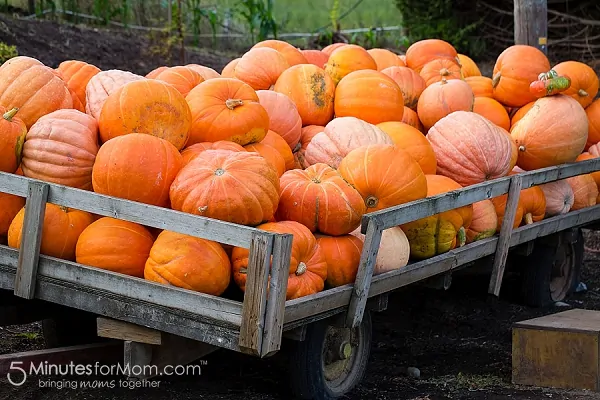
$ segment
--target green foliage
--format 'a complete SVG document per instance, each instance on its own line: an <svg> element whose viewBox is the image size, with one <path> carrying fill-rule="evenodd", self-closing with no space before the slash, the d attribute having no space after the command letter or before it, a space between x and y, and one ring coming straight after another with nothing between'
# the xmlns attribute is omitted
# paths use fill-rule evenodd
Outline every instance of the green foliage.
<svg viewBox="0 0 600 400"><path fill-rule="evenodd" d="M8 45L4 42L0 42L0 65L12 58L18 56L18 53L15 45Z"/></svg>
<svg viewBox="0 0 600 400"><path fill-rule="evenodd" d="M251 35L252 41L263 41L271 34L277 39L278 26L274 17L274 0L240 0L238 7L238 11L247 24Z"/></svg>
<svg viewBox="0 0 600 400"><path fill-rule="evenodd" d="M340 7L340 0L334 0L331 8L329 13L331 25L331 29L334 31L338 31L338 26L339 20L338 22L340 11L339 13Z"/></svg>
<svg viewBox="0 0 600 400"><path fill-rule="evenodd" d="M209 8L202 7L201 4L202 0L187 0L186 6L191 15L192 34L195 36L195 44L198 45L203 21L207 21L212 31L213 47L216 46L216 35L221 22L221 17L219 14L217 9L213 7Z"/></svg>

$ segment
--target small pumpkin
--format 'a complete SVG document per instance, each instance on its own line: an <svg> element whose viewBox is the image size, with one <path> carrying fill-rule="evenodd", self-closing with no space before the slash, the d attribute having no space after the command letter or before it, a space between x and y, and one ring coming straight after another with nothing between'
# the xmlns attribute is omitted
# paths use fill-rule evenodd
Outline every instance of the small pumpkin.
<svg viewBox="0 0 600 400"><path fill-rule="evenodd" d="M332 52L339 48L344 46L348 44L347 43L339 42L338 43L334 43L325 47L320 51L322 51L329 56L330 56Z"/></svg>
<svg viewBox="0 0 600 400"><path fill-rule="evenodd" d="M593 101L585 110L588 121L588 136L586 144L586 149L600 142L600 98Z"/></svg>
<svg viewBox="0 0 600 400"><path fill-rule="evenodd" d="M221 77L224 78L235 78L235 69L241 58L242 57L231 60L226 66L225 66L221 72Z"/></svg>
<svg viewBox="0 0 600 400"><path fill-rule="evenodd" d="M338 171L323 163L318 163L303 170L294 170L288 171L281 176L280 181L281 188L279 206L277 210L276 219L281 221L286 220L299 222L309 228L311 232L320 232L327 235L338 236L350 233L360 225L362 217L366 210L365 205L360 193L344 180Z"/></svg>
<svg viewBox="0 0 600 400"><path fill-rule="evenodd" d="M165 66L161 66L154 69L145 75L145 78L149 79L153 79L159 74L163 71L169 68L170 67Z"/></svg>
<svg viewBox="0 0 600 400"><path fill-rule="evenodd" d="M213 69L212 68L197 64L188 64L185 66L195 71L201 75L204 80L214 79L216 78L220 78L221 76L218 72Z"/></svg>
<svg viewBox="0 0 600 400"><path fill-rule="evenodd" d="M244 149L248 152L253 152L258 154L262 157L274 168L277 173L278 178L282 176L286 170L286 164L285 160L280 152L275 148L266 144L259 142L260 143L255 143L244 146Z"/></svg>
<svg viewBox="0 0 600 400"><path fill-rule="evenodd" d="M85 107L86 113L98 120L100 116L104 103L110 94L115 92L127 83L140 80L147 79L139 75L127 71L115 70L109 70L105 71L102 71L92 77L86 87L86 103Z"/></svg>
<svg viewBox="0 0 600 400"><path fill-rule="evenodd" d="M574 197L574 201L570 211L574 211L589 207L596 205L599 192L597 185L591 174L585 174L572 177L566 179L573 191Z"/></svg>
<svg viewBox="0 0 600 400"><path fill-rule="evenodd" d="M300 148L296 147L298 149L293 153L296 164L295 167L297 168L304 169L311 165L307 162L305 158L305 153L308 145L317 134L324 131L325 127L316 125L308 125L302 128L301 135Z"/></svg>
<svg viewBox="0 0 600 400"><path fill-rule="evenodd" d="M535 222L541 221L545 217L546 211L546 199L543 190L538 186L534 186L521 190L519 201L523 208L523 222L525 225L529 225ZM511 173L511 175L524 172L521 168L516 167Z"/></svg>
<svg viewBox="0 0 600 400"><path fill-rule="evenodd" d="M475 97L473 109L473 112L483 116L489 120L509 132L511 123L509 116L505 108L499 102L492 98L486 97Z"/></svg>
<svg viewBox="0 0 600 400"><path fill-rule="evenodd" d="M405 267L408 263L410 255L410 245L406 235L400 227L396 226L383 231L379 248L374 268L373 275L377 275L397 270ZM365 237L360 231L360 228L358 228L350 234L357 237L364 243Z"/></svg>
<svg viewBox="0 0 600 400"><path fill-rule="evenodd" d="M389 50L381 48L373 48L366 51L370 54L377 66L377 71L382 71L387 68L394 67L406 67L405 63L398 56L398 55Z"/></svg>
<svg viewBox="0 0 600 400"><path fill-rule="evenodd" d="M269 232L293 235L286 298L288 300L294 299L317 293L323 290L328 273L328 266L324 255L313 234L303 225L294 221L281 221L279 222L269 222L261 225L256 228ZM244 292L246 288L247 270L249 262L249 249L234 247L231 256L234 281Z"/></svg>
<svg viewBox="0 0 600 400"><path fill-rule="evenodd" d="M300 64L306 64L307 60L306 59L300 50L295 47L287 42L279 40L269 39L271 40L266 40L256 43L251 49L262 48L267 47L275 50L281 53L284 57L289 65L290 66L294 66Z"/></svg>
<svg viewBox="0 0 600 400"><path fill-rule="evenodd" d="M399 67L390 67L380 71L384 74L390 77L395 81L402 91L404 102L404 106L414 110L416 110L419 97L427 85L422 77L418 73L407 67L397 66Z"/></svg>
<svg viewBox="0 0 600 400"><path fill-rule="evenodd" d="M285 71L290 66L284 56L276 50L266 47L256 48L250 50L243 55L237 64L235 70L235 77L251 86L255 90L264 90L271 89L283 71Z"/></svg>
<svg viewBox="0 0 600 400"><path fill-rule="evenodd" d="M295 161L294 156L290 147L286 141L278 134L270 129L266 136L260 143L271 147L277 150L284 160L285 170L290 170L295 168Z"/></svg>
<svg viewBox="0 0 600 400"><path fill-rule="evenodd" d="M470 77L477 76L481 76L480 70L476 63L469 57L463 54L458 53L457 57L461 68L462 73L465 78Z"/></svg>
<svg viewBox="0 0 600 400"><path fill-rule="evenodd" d="M27 132L27 128L24 122L16 116L18 109L14 108L9 111L0 105L0 114L2 114L0 121L0 172L15 173L20 165L22 148Z"/></svg>
<svg viewBox="0 0 600 400"><path fill-rule="evenodd" d="M492 79L488 77L482 76L471 76L465 78L465 82L467 82L471 88L475 97L486 97L493 98L493 92Z"/></svg>
<svg viewBox="0 0 600 400"><path fill-rule="evenodd" d="M79 236L76 247L76 262L81 264L140 278L144 277L144 267L154 242L154 238L148 229L141 225L131 222L103 216L86 227Z"/></svg>
<svg viewBox="0 0 600 400"><path fill-rule="evenodd" d="M508 194L503 195L491 199L497 214L497 228L499 232L501 229L506 209ZM512 228L515 229L519 227L523 219L524 213L524 208L520 197L519 199L513 223Z"/></svg>
<svg viewBox="0 0 600 400"><path fill-rule="evenodd" d="M436 82L439 82L444 79L448 80L457 79L463 79L461 69L456 60L445 58L431 60L421 68L420 75L428 86Z"/></svg>
<svg viewBox="0 0 600 400"><path fill-rule="evenodd" d="M329 236L316 234L315 237L327 264L327 276L326 283L328 287L337 287L354 283L357 274L363 247L363 241L357 237L349 234L340 236Z"/></svg>
<svg viewBox="0 0 600 400"><path fill-rule="evenodd" d="M298 145L301 137L302 119L294 102L284 94L269 90L260 90L256 92L259 99L259 103L265 108L269 117L269 130L273 131L279 135L284 139L292 150Z"/></svg>
<svg viewBox="0 0 600 400"><path fill-rule="evenodd" d="M443 40L437 39L425 39L416 42L410 45L406 52L406 65L417 72L420 72L424 65L433 60L443 58L456 60L458 56L456 49L449 43Z"/></svg>
<svg viewBox="0 0 600 400"><path fill-rule="evenodd" d="M349 44L336 49L332 52L324 69L336 85L346 76L352 72L362 70L373 70L377 71L377 65L372 56L362 47L357 45Z"/></svg>
<svg viewBox="0 0 600 400"><path fill-rule="evenodd" d="M329 55L323 51L310 49L308 50L300 50L305 57L308 63L316 66L323 69L329 58Z"/></svg>
<svg viewBox="0 0 600 400"><path fill-rule="evenodd" d="M424 132L424 128L416 112L409 108L405 106L404 108L404 112L403 117L401 122L405 123L413 127L421 132Z"/></svg>
<svg viewBox="0 0 600 400"><path fill-rule="evenodd" d="M599 157L586 152L583 153L577 157L576 161L584 161L593 159ZM595 171L597 172L591 172L590 174L596 183L600 190L600 171Z"/></svg>
<svg viewBox="0 0 600 400"><path fill-rule="evenodd" d="M427 139L420 131L413 127L402 122L384 122L376 126L388 134L396 146L407 151L411 156L420 166L423 171L426 175L435 174L437 165L435 154L431 145Z"/></svg>
<svg viewBox="0 0 600 400"><path fill-rule="evenodd" d="M427 131L440 120L444 117L458 111L473 111L474 99L473 93L470 87L465 81L456 79L454 80L444 80L429 85L423 92L419 98L417 106L417 113L424 127Z"/></svg>
<svg viewBox="0 0 600 400"><path fill-rule="evenodd" d="M544 193L546 201L546 217L551 217L568 213L571 209L574 203L574 194L570 184L564 179L543 184L539 186Z"/></svg>
<svg viewBox="0 0 600 400"><path fill-rule="evenodd" d="M579 102L584 109L589 106L595 98L598 93L599 85L599 80L595 71L589 66L584 63L575 61L566 61L558 64L552 68L559 76L566 76L570 79L571 83L570 87L561 93L570 96Z"/></svg>
<svg viewBox="0 0 600 400"><path fill-rule="evenodd" d="M498 227L498 219L495 207L491 200L486 199L481 201L473 203L473 211L471 223L466 231L466 242L470 243L488 238L493 236L496 234Z"/></svg>
<svg viewBox="0 0 600 400"><path fill-rule="evenodd" d="M0 238L6 238L12 221L19 212L25 205L25 198L6 193L0 193Z"/></svg>
<svg viewBox="0 0 600 400"><path fill-rule="evenodd" d="M207 142L197 143L186 148L181 152L183 164L183 166L187 165L190 161L206 150L226 150L230 151L243 152L247 150L238 144L230 141L218 141L216 142Z"/></svg>
<svg viewBox="0 0 600 400"><path fill-rule="evenodd" d="M61 62L57 69L62 73L63 79L69 88L83 107L82 112L85 112L86 100L86 87L92 77L101 72L99 68L91 64L82 61L74 60L70 60Z"/></svg>
<svg viewBox="0 0 600 400"><path fill-rule="evenodd" d="M517 109L514 113L511 118L511 131L513 126L515 126L517 122L521 120L525 115L533 106L535 103L535 101L529 103L524 106Z"/></svg>
<svg viewBox="0 0 600 400"><path fill-rule="evenodd" d="M174 67L166 68L156 75L153 79L159 80L172 86L184 97L196 86L205 81L205 79L195 70L186 66L176 66Z"/></svg>

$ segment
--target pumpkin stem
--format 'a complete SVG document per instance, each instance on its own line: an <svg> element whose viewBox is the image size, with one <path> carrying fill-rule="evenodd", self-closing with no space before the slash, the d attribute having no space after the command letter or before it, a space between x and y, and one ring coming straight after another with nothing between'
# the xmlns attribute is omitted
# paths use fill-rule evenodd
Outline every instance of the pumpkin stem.
<svg viewBox="0 0 600 400"><path fill-rule="evenodd" d="M13 108L5 113L4 112L3 118L8 121L11 122L13 117L15 116L19 109L20 108Z"/></svg>
<svg viewBox="0 0 600 400"><path fill-rule="evenodd" d="M234 110L237 106L241 106L244 104L243 100L239 99L227 99L225 103L227 108L231 110Z"/></svg>
<svg viewBox="0 0 600 400"><path fill-rule="evenodd" d="M69 212L69 208L65 206L61 206L63 205L59 206L59 207L63 212L67 213Z"/></svg>
<svg viewBox="0 0 600 400"><path fill-rule="evenodd" d="M22 161L22 156L23 148L26 137L26 133L19 136L15 145L15 154L17 162L17 166L20 166Z"/></svg>
<svg viewBox="0 0 600 400"><path fill-rule="evenodd" d="M313 183L320 184L321 182L321 180L315 177L316 178L313 178L311 179Z"/></svg>
<svg viewBox="0 0 600 400"><path fill-rule="evenodd" d="M466 243L466 231L464 227L462 225L457 232L458 243L458 247L461 247L465 245Z"/></svg>
<svg viewBox="0 0 600 400"><path fill-rule="evenodd" d="M302 147L302 143L300 142L298 142L298 143L293 150L293 153L295 153L299 151Z"/></svg>
<svg viewBox="0 0 600 400"><path fill-rule="evenodd" d="M501 72L497 72L493 77L492 82L492 87L495 88L496 88L499 83L501 79Z"/></svg>
<svg viewBox="0 0 600 400"><path fill-rule="evenodd" d="M224 175L226 171L225 170L221 168L217 168L214 173L216 176L220 176Z"/></svg>
<svg viewBox="0 0 600 400"><path fill-rule="evenodd" d="M579 89L578 94L579 96L583 97L587 97L589 94L584 90L583 89Z"/></svg>
<svg viewBox="0 0 600 400"><path fill-rule="evenodd" d="M526 225L530 225L534 223L533 219L532 218L532 214L530 213L526 213L524 217L525 223Z"/></svg>
<svg viewBox="0 0 600 400"><path fill-rule="evenodd" d="M247 268L240 268L239 273L242 274L247 274Z"/></svg>
<svg viewBox="0 0 600 400"><path fill-rule="evenodd" d="M373 208L377 206L378 204L378 198L372 195L369 195L365 200L365 204L367 207L368 208Z"/></svg>
<svg viewBox="0 0 600 400"><path fill-rule="evenodd" d="M524 145L520 145L522 146L519 146L518 150L521 152L525 152L526 151L526 147Z"/></svg>
<svg viewBox="0 0 600 400"><path fill-rule="evenodd" d="M298 266L295 273L296 276L299 276L303 274L307 271L307 266L304 262L300 262L298 265Z"/></svg>
<svg viewBox="0 0 600 400"><path fill-rule="evenodd" d="M440 75L445 76L446 76L450 75L450 71L446 68L442 68L440 71Z"/></svg>

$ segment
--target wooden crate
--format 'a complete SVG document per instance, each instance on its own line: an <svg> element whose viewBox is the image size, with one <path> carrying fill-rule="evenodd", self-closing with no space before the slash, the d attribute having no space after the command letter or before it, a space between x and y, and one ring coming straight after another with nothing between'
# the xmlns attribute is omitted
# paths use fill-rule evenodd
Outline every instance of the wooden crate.
<svg viewBox="0 0 600 400"><path fill-rule="evenodd" d="M570 389L585 389L595 391L600 391L599 342L600 334L600 311L575 309L517 323L513 327L512 379L514 384Z"/></svg>

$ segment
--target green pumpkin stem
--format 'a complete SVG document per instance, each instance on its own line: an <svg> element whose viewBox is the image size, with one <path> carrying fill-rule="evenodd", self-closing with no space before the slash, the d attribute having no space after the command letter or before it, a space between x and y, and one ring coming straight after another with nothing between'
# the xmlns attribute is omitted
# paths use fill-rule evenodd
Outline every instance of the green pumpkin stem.
<svg viewBox="0 0 600 400"><path fill-rule="evenodd" d="M466 243L466 231L464 227L462 225L457 232L458 243L458 247L461 247L465 245Z"/></svg>
<svg viewBox="0 0 600 400"><path fill-rule="evenodd" d="M8 121L11 122L13 117L15 116L19 109L20 108L12 108L12 109L3 114L3 118Z"/></svg>

